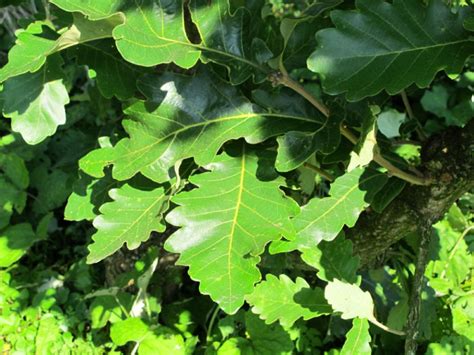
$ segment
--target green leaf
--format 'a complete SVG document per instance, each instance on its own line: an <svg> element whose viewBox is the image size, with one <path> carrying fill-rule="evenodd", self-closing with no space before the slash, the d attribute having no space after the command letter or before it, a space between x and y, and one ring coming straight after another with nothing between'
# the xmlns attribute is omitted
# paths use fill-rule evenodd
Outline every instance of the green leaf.
<svg viewBox="0 0 474 355"><path fill-rule="evenodd" d="M82 44L71 49L71 53L76 56L79 64L85 64L90 68L94 69L97 75L96 78L98 88L104 97L109 98L115 96L121 100L125 100L130 98L136 93L136 81L139 75L144 72L143 67L140 71L138 67L133 65L123 60L117 50L114 43L109 40L102 40Z"/></svg>
<svg viewBox="0 0 474 355"><path fill-rule="evenodd" d="M364 292L356 285L343 282L336 280L329 282L325 289L325 297L336 313L340 311L342 319L352 319L357 317L363 319L374 320L374 306L372 298L369 292Z"/></svg>
<svg viewBox="0 0 474 355"><path fill-rule="evenodd" d="M0 156L0 170L2 170L7 178L19 189L26 189L29 184L29 173L26 167L24 160L15 154L4 154Z"/></svg>
<svg viewBox="0 0 474 355"><path fill-rule="evenodd" d="M3 115L12 119L12 130L20 133L25 141L29 144L37 144L55 133L58 126L66 123L66 115L64 106L69 102L69 96L62 80L61 59L58 57L51 57L41 70L34 73L28 73L12 78L5 82L4 88L2 93L3 99Z"/></svg>
<svg viewBox="0 0 474 355"><path fill-rule="evenodd" d="M31 73L38 71L46 61L47 54L55 47L56 43L54 40L36 35L43 34L43 26L47 27L48 25L44 22L38 21L31 24L24 30L18 30L16 33L17 39L15 44L8 53L8 63L0 69L0 83L1 83L10 78L30 72Z"/></svg>
<svg viewBox="0 0 474 355"><path fill-rule="evenodd" d="M31 225L27 223L21 223L23 224L12 225L1 231L0 232L0 267L7 267L11 265L21 258L29 248L37 239Z"/></svg>
<svg viewBox="0 0 474 355"><path fill-rule="evenodd" d="M392 4L379 0L356 0L357 11L344 11L336 10L331 13L331 19L337 28L321 30L317 34L318 48L308 60L309 69L321 75L325 91L331 94L346 93L347 98L352 101L375 95L384 89L391 95L395 94L414 83L421 87L428 87L437 72L443 70L448 74L459 74L466 60L474 51L474 42L463 27L463 21L472 10L464 7L455 14L440 0L432 0L426 8L421 1L403 0L394 0Z"/></svg>
<svg viewBox="0 0 474 355"><path fill-rule="evenodd" d="M99 207L110 200L107 192L114 187L117 187L118 183L109 177L98 180L94 180L85 176L81 176L74 184L72 193L69 197L64 212L64 216L65 220L75 221L88 220L93 220L99 213Z"/></svg>
<svg viewBox="0 0 474 355"><path fill-rule="evenodd" d="M401 193L406 185L406 182L400 179L395 177L390 177L387 182L382 189L376 193L370 205L373 210L381 214L385 208Z"/></svg>
<svg viewBox="0 0 474 355"><path fill-rule="evenodd" d="M242 7L232 12L229 0L217 0L210 2L206 0L191 0L190 5L191 15L199 33L202 41L199 47L202 51L202 60L206 62L211 61L226 66L228 69L231 82L236 85L243 82L256 72L266 74L266 70L261 65L273 57L273 54L262 40L258 38L259 32L263 26L259 10L253 11ZM266 79L263 74L260 79Z"/></svg>
<svg viewBox="0 0 474 355"><path fill-rule="evenodd" d="M374 115L369 116L371 117L365 118L362 127L362 131L358 142L351 153L351 158L347 169L349 172L358 167L362 167L366 166L373 160L375 152L378 148L376 138L376 116Z"/></svg>
<svg viewBox="0 0 474 355"><path fill-rule="evenodd" d="M113 201L105 204L100 209L101 215L95 218L93 224L98 231L92 236L93 242L88 248L90 253L87 258L87 263L96 263L111 255L119 249L126 243L128 248L132 250L136 248L144 241L148 239L152 231L161 232L165 229L160 217L163 212L164 206L167 202L167 198L162 187L149 191L143 191L126 184L118 189L113 189L108 192Z"/></svg>
<svg viewBox="0 0 474 355"><path fill-rule="evenodd" d="M346 340L341 350L341 355L360 355L371 354L370 340L371 340L369 329L369 324L367 320L358 318L354 318L351 330L346 334Z"/></svg>
<svg viewBox="0 0 474 355"><path fill-rule="evenodd" d="M273 252L289 251L297 249L312 248L316 246L323 240L330 241L336 237L345 225L350 228L354 226L360 214L368 204L369 196L380 190L387 178L385 175L369 170L365 170L358 168L340 177L331 185L330 196L320 199L314 198L306 205L301 209L301 213L292 220L297 234L296 238L292 239L287 236L289 242L281 243L278 247L274 247Z"/></svg>
<svg viewBox="0 0 474 355"><path fill-rule="evenodd" d="M402 124L406 119L406 115L397 111L393 109L391 109L382 112L377 118L377 128L382 134L388 138L393 138L401 136L399 130Z"/></svg>
<svg viewBox="0 0 474 355"><path fill-rule="evenodd" d="M469 339L470 341L474 342L474 332L473 328L474 318L474 297L470 296L464 296L459 298L451 307L453 319L453 330L460 335L462 335Z"/></svg>
<svg viewBox="0 0 474 355"><path fill-rule="evenodd" d="M131 341L138 343L138 354L142 355L163 354L185 354L185 345L182 336L165 327L159 327L152 331L140 318L129 318L127 319L112 325L110 335L113 342L117 345L122 346Z"/></svg>
<svg viewBox="0 0 474 355"><path fill-rule="evenodd" d="M295 321L301 318L306 320L327 314L330 314L332 310L325 300L322 289L311 289L306 281L298 276L295 283L287 276L283 274L277 277L268 273L266 280L257 285L253 293L246 297L247 302L252 306L252 312L257 314L268 324L272 323L278 320L283 327L291 327Z"/></svg>
<svg viewBox="0 0 474 355"><path fill-rule="evenodd" d="M191 78L172 74L166 74L159 77L147 75L138 85L150 100L133 104L124 111L131 117L122 123L131 137L123 139L114 147L113 173L114 179L125 180L139 172L158 183L169 179L169 170L178 161L192 156L198 165L204 165L210 162L224 142L243 137L251 144L258 143L288 130L302 130L319 122L317 117L306 116L283 112L279 113L267 112L252 104L233 87L223 82L212 79L206 74L200 73Z"/></svg>
<svg viewBox="0 0 474 355"><path fill-rule="evenodd" d="M4 176L0 175L0 228L6 227L10 223L10 219L15 209L18 213L22 212L26 204L26 192L18 188L10 182L4 178Z"/></svg>
<svg viewBox="0 0 474 355"><path fill-rule="evenodd" d="M244 304L244 297L252 292L255 284L261 277L257 265L267 243L280 237L282 233L291 234L292 228L289 217L297 212L297 204L285 197L279 187L284 181L275 178L271 157L262 152L257 155L244 147L241 155L233 157L226 154L220 155L211 163L204 166L212 172L191 176L190 181L200 188L178 194L172 201L180 206L168 214L166 220L170 223L181 228L167 240L165 247L168 251L181 254L177 264L189 266L189 274L193 280L199 281L201 293L208 294L226 313L233 314ZM261 174L266 174L265 182L258 179Z"/></svg>
<svg viewBox="0 0 474 355"><path fill-rule="evenodd" d="M245 316L246 329L251 342L253 350L255 354L267 355L282 354L280 355L288 354L292 354L294 346L288 333L277 323L270 325L266 324L255 315L247 312Z"/></svg>
<svg viewBox="0 0 474 355"><path fill-rule="evenodd" d="M357 280L357 270L359 266L359 257L353 256L352 241L344 239L343 235L341 235L331 242L325 241L322 242L314 248L306 248L302 250L302 259L308 264L314 267L318 270L317 274L320 279L326 281L332 281L336 279L350 283L355 283Z"/></svg>

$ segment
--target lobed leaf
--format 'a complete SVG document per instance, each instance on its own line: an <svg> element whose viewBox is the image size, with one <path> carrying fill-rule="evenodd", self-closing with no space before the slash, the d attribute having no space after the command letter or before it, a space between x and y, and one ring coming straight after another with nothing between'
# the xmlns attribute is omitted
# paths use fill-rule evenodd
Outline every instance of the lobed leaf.
<svg viewBox="0 0 474 355"><path fill-rule="evenodd" d="M369 323L366 319L354 318L352 323L352 327L350 331L346 334L346 340L341 350L341 355L369 355L372 353L370 345L370 341L371 339L369 331Z"/></svg>
<svg viewBox="0 0 474 355"><path fill-rule="evenodd" d="M271 159L267 154L250 152L243 147L240 155L233 157L227 154L220 155L211 163L204 166L212 172L191 176L190 181L199 188L188 192L182 192L173 198L173 202L180 206L167 215L166 220L171 224L182 228L170 236L165 245L168 251L181 254L177 264L189 266L189 274L193 280L200 281L200 293L207 294L227 313L233 314L243 305L245 296L253 292L254 285L261 277L257 265L266 244L277 239L283 234L292 234L292 228L289 217L297 212L297 205L291 200L285 197L279 187L282 183L282 179L276 179ZM262 174L267 175L267 180L261 181L258 177Z"/></svg>
<svg viewBox="0 0 474 355"><path fill-rule="evenodd" d="M344 11L336 10L331 13L331 18L336 28L320 30L317 34L318 47L308 60L309 69L321 75L325 91L331 94L346 93L347 98L352 101L357 101L365 97L372 96L385 89L392 96L412 84L427 88L438 71L444 70L448 74L459 74L467 58L474 54L474 41L463 27L463 21L473 10L469 8L462 8L455 14L440 0L433 0L425 7L421 1L403 0L394 0L393 4L380 0L356 0L357 11Z"/></svg>

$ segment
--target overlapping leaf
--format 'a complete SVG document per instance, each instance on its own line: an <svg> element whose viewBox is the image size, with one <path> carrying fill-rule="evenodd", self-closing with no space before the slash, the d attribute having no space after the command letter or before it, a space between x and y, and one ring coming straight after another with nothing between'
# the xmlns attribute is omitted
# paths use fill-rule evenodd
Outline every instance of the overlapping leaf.
<svg viewBox="0 0 474 355"><path fill-rule="evenodd" d="M251 103L232 86L201 73L191 77L168 74L159 77L147 75L138 85L150 100L133 104L124 111L130 116L123 124L130 137L120 141L114 148L113 177L119 180L125 180L140 172L152 180L160 182L168 179L168 170L180 159L191 157L200 165L209 163L223 143L229 140L244 137L248 143L256 143L289 130L305 130L318 126L318 116L301 113L294 113L290 110L279 112L269 112ZM93 160L89 159L89 165L93 165Z"/></svg>
<svg viewBox="0 0 474 355"><path fill-rule="evenodd" d="M291 327L295 321L301 318L306 320L326 314L330 314L332 310L325 299L321 289L311 289L306 281L299 276L294 283L288 276L282 274L278 279L275 275L267 274L266 280L257 285L253 293L245 298L253 306L252 311L257 314L269 324L279 320L282 326L287 327Z"/></svg>
<svg viewBox="0 0 474 355"><path fill-rule="evenodd" d="M341 355L369 355L372 353L370 345L370 341L371 339L369 331L369 324L367 320L358 318L355 318L352 323L352 327L350 331L346 334L346 340L341 350Z"/></svg>
<svg viewBox="0 0 474 355"><path fill-rule="evenodd" d="M325 297L334 310L336 312L340 312L343 319L352 319L357 317L370 320L374 320L374 305L373 300L369 292L365 292L356 285L343 282L336 280L329 282L325 289Z"/></svg>
<svg viewBox="0 0 474 355"><path fill-rule="evenodd" d="M343 239L343 235L341 235L334 240L329 242L323 241L317 247L304 249L302 251L302 259L308 264L319 270L317 274L320 279L327 281L332 281L336 279L351 283L355 283L357 281L357 277L356 273L359 265L359 258L352 255L352 241Z"/></svg>
<svg viewBox="0 0 474 355"><path fill-rule="evenodd" d="M438 71L444 70L449 74L457 74L461 71L466 59L474 53L474 42L467 31L463 27L463 21L473 9L463 8L455 14L440 0L430 1L427 7L421 1L403 0L394 0L393 4L380 0L357 0L356 4L358 11L333 11L330 16L336 28L323 30L317 33L318 48L308 60L308 67L321 75L326 92L333 94L347 93L347 98L354 101L376 94L384 89L390 94L395 94L414 83L421 87L425 87L429 85Z"/></svg>
<svg viewBox="0 0 474 355"><path fill-rule="evenodd" d="M1 231L0 232L0 267L7 267L17 261L37 239L35 234L30 224L26 223L21 223L23 224L12 225Z"/></svg>
<svg viewBox="0 0 474 355"><path fill-rule="evenodd" d="M357 168L350 172L345 174L339 178L331 185L330 196L322 199L312 199L307 205L303 207L300 214L293 219L293 223L297 233L297 237L293 240L282 243L273 249L274 252L278 252L299 249L312 248L319 244L322 240L331 241L337 236L344 226L353 227L359 216L359 215L368 204L371 196L381 189L387 179L385 175L375 172L369 170L365 171L361 168Z"/></svg>
<svg viewBox="0 0 474 355"><path fill-rule="evenodd" d="M167 203L167 198L162 187L149 191L142 191L127 184L119 188L110 190L109 194L113 201L105 204L100 208L101 215L95 218L93 224L98 231L92 236L93 242L89 247L90 252L87 258L88 263L94 263L98 262L120 249L125 242L130 250L138 247L140 243L148 239L152 231L160 232L165 229L161 216L165 203Z"/></svg>
<svg viewBox="0 0 474 355"><path fill-rule="evenodd" d="M275 178L275 173L272 167L272 161L263 153L246 152L244 148L241 154L234 157L227 154L220 155L210 164L206 166L211 172L192 176L190 181L200 188L187 192L182 192L172 200L180 206L167 215L168 222L181 228L168 239L165 245L167 250L180 254L179 264L189 266L189 273L192 278L200 282L201 293L208 294L227 313L233 314L244 304L244 297L253 291L254 284L260 280L261 275L256 265L260 259L258 255L262 253L267 243L278 238L283 234L292 234L292 227L288 217L295 214L297 207L295 203L284 196L279 187L282 181ZM264 182L257 178L263 173L267 176Z"/></svg>
<svg viewBox="0 0 474 355"><path fill-rule="evenodd" d="M66 122L66 115L64 106L69 102L69 98L68 93L62 81L61 59L58 57L50 57L42 69L33 73L28 73L11 78L5 82L4 88L2 93L3 99L3 116L12 118L12 128L15 132L19 132L27 143L32 144L36 144L55 133L58 126Z"/></svg>

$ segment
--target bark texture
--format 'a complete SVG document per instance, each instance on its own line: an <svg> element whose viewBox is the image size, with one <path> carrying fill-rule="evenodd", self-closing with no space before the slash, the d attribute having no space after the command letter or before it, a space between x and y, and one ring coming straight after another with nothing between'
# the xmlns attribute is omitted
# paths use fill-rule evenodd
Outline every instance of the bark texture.
<svg viewBox="0 0 474 355"><path fill-rule="evenodd" d="M464 128L452 127L438 135L433 136L422 146L422 162L420 169L425 175L431 177L433 183L428 186L407 186L401 194L380 214L368 211L363 213L354 227L346 232L346 236L351 239L354 245L354 254L361 258L361 266L363 267L371 263L392 245L410 233L415 232L421 227L435 223L440 220L454 202L466 192L474 188L474 119Z"/></svg>

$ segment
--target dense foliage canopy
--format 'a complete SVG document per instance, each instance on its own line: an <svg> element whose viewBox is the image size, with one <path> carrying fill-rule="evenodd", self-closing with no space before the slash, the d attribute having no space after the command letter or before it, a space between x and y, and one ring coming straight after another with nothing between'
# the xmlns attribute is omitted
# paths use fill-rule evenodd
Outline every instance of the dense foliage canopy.
<svg viewBox="0 0 474 355"><path fill-rule="evenodd" d="M135 0L0 0L0 341L1 354L387 354L474 354L474 194L474 56L474 7L471 1L417 0Z"/></svg>

